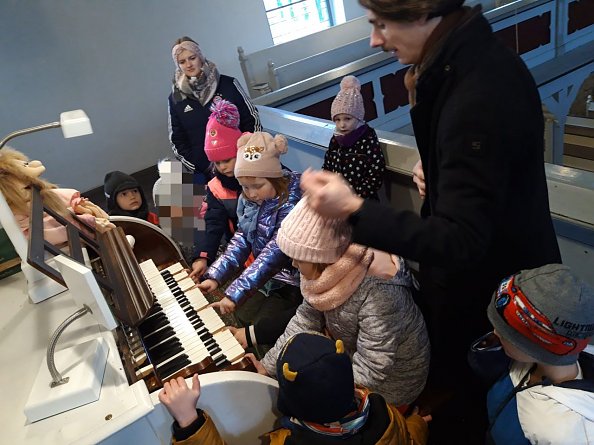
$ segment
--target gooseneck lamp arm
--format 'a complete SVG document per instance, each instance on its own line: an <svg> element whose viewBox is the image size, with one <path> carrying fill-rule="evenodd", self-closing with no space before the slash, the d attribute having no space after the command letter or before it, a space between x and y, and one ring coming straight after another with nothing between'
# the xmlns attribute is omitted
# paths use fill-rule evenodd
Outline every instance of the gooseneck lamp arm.
<svg viewBox="0 0 594 445"><path fill-rule="evenodd" d="M57 121L55 122L41 125L20 130L15 131L9 134L0 141L0 149L4 147L7 142L16 137L48 129L59 128L62 124Z"/></svg>

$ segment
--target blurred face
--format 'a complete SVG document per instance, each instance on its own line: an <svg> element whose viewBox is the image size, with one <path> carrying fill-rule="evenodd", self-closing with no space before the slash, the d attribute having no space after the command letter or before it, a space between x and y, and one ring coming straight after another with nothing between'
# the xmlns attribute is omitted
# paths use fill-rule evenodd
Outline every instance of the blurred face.
<svg viewBox="0 0 594 445"><path fill-rule="evenodd" d="M348 114L339 114L334 117L334 121L336 125L337 130L344 134L347 134L354 130L358 123L358 120L352 116Z"/></svg>
<svg viewBox="0 0 594 445"><path fill-rule="evenodd" d="M142 198L137 187L133 189L130 189L119 192L116 197L116 201L119 207L124 210L129 211L133 211L137 210L141 207L142 203Z"/></svg>
<svg viewBox="0 0 594 445"><path fill-rule="evenodd" d="M368 9L367 16L372 28L370 39L370 45L373 47L381 47L383 51L392 52L402 65L415 64L420 62L422 50L429 36L442 18L438 17L428 20L424 17L413 22L401 21L394 21L381 18Z"/></svg>
<svg viewBox="0 0 594 445"><path fill-rule="evenodd" d="M201 72L202 64L197 54L194 53L187 50L184 50L178 55L177 60L179 67L182 71L187 77L198 77Z"/></svg>
<svg viewBox="0 0 594 445"><path fill-rule="evenodd" d="M501 336L499 334L495 329L494 332L499 338L502 346L506 354L511 358L519 362L526 363L534 363L535 359L522 351L511 343Z"/></svg>
<svg viewBox="0 0 594 445"><path fill-rule="evenodd" d="M216 168L218 172L228 177L233 177L234 175L234 169L236 161L236 158L230 158L230 159L219 161L215 161L214 163Z"/></svg>
<svg viewBox="0 0 594 445"><path fill-rule="evenodd" d="M247 199L261 205L266 200L276 198L276 191L271 182L266 178L246 177L239 177L238 181L242 187L244 195Z"/></svg>
<svg viewBox="0 0 594 445"><path fill-rule="evenodd" d="M319 264L303 261L293 260L292 263L293 267L297 268L303 277L309 280L314 280L320 277L322 269Z"/></svg>

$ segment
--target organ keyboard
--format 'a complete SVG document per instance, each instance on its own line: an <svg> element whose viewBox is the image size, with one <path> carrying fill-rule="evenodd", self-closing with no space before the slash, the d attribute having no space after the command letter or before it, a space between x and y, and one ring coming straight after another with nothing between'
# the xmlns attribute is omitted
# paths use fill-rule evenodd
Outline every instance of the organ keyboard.
<svg viewBox="0 0 594 445"><path fill-rule="evenodd" d="M244 350L230 332L224 329L225 324L189 276L185 261L177 255L178 249L170 249L169 257L163 258L163 249L156 245L155 238L147 244L147 231L157 229L148 223L130 218L123 221L115 220L118 229L98 235L103 270L108 277L118 276L120 284L112 294L114 306L122 321L122 328L117 330L117 340L130 384L142 378L151 392L161 388L164 381L181 376L187 377L196 373L204 373L222 370L236 370L251 369L251 363L244 356ZM122 225L136 240L134 252L123 239ZM151 252L160 251L160 265L154 260ZM138 300L131 305L129 300ZM145 241L139 244L139 239Z"/></svg>

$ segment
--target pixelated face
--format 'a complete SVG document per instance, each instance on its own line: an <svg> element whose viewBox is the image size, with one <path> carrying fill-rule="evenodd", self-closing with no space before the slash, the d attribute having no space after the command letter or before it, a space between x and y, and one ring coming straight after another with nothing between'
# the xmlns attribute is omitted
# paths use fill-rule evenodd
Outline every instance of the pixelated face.
<svg viewBox="0 0 594 445"><path fill-rule="evenodd" d="M218 172L228 177L234 177L234 170L236 162L236 158L230 158L230 159L219 161L215 161L214 163L216 168Z"/></svg>
<svg viewBox="0 0 594 445"><path fill-rule="evenodd" d="M270 181L266 178L246 177L237 177L238 181L242 187L244 196L249 200L260 205L266 200L276 198L276 190Z"/></svg>
<svg viewBox="0 0 594 445"><path fill-rule="evenodd" d="M204 219L200 217L205 193L205 184L194 184L192 174L183 172L182 164L178 161L167 161L159 162L160 180L153 190L159 218L159 224L163 230L177 242L181 245L183 251L188 250L192 254L191 250L194 243L194 229L204 232L205 228Z"/></svg>
<svg viewBox="0 0 594 445"><path fill-rule="evenodd" d="M129 189L118 192L116 197L116 201L119 207L124 210L129 211L133 211L137 210L141 207L142 203L142 197L138 188L132 188L134 189Z"/></svg>
<svg viewBox="0 0 594 445"><path fill-rule="evenodd" d="M406 65L419 63L421 58L422 50L433 28L432 26L428 26L426 18L424 17L415 21L396 21L385 19L368 10L367 15L369 21L372 26L372 30L370 36L370 46L375 47L381 47L383 51L392 52L402 65Z"/></svg>
<svg viewBox="0 0 594 445"><path fill-rule="evenodd" d="M354 117L348 114L341 113L337 115L333 119L336 125L337 130L344 134L348 134L355 129L359 121Z"/></svg>
<svg viewBox="0 0 594 445"><path fill-rule="evenodd" d="M197 54L187 50L183 50L177 57L178 66L186 76L191 77L198 77L201 73L202 64Z"/></svg>
<svg viewBox="0 0 594 445"><path fill-rule="evenodd" d="M303 261L295 260L295 258L292 262L293 267L297 268L301 274L304 278L310 280L314 280L320 277L323 269L321 268L319 264Z"/></svg>

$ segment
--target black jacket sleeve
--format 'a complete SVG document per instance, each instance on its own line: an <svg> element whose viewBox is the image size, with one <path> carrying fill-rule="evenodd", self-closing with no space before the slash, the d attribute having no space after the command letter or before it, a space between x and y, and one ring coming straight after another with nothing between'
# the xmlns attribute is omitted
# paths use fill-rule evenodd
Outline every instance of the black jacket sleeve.
<svg viewBox="0 0 594 445"><path fill-rule="evenodd" d="M195 167L195 161L192 156L192 151L187 134L180 122L175 109L172 95L170 95L168 99L168 110L169 120L168 124L169 130L169 139L174 156L187 168L194 173Z"/></svg>
<svg viewBox="0 0 594 445"><path fill-rule="evenodd" d="M222 238L228 229L228 215L223 203L214 196L207 187L206 194L206 198L207 210L204 217L206 226L204 235L195 240L195 248L194 259L201 258L207 258L209 266L214 261Z"/></svg>

